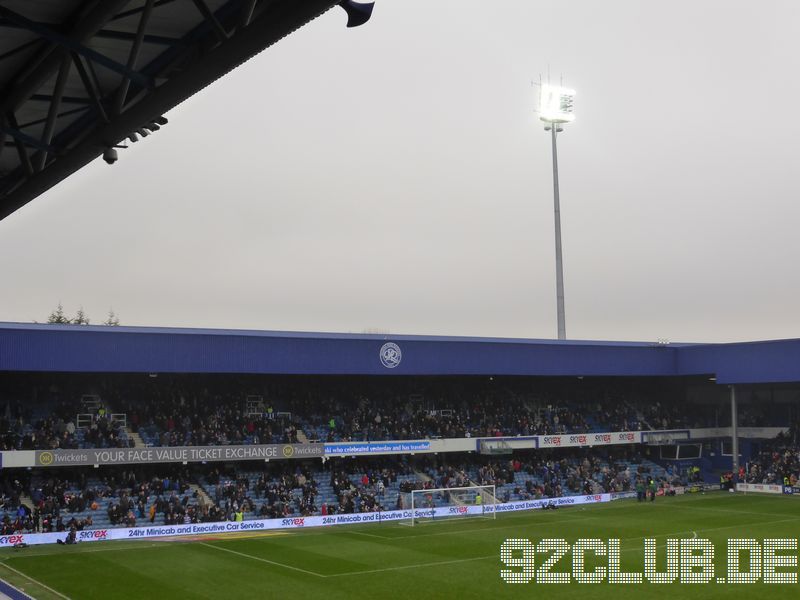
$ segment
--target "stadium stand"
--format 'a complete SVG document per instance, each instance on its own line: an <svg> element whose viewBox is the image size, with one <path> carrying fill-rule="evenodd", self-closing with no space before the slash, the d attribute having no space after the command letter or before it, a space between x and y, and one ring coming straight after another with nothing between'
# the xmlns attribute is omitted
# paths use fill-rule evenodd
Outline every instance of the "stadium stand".
<svg viewBox="0 0 800 600"><path fill-rule="evenodd" d="M788 485L796 486L800 477L800 422L792 427L787 435L780 435L776 438L765 443L758 454L746 466L746 479L747 483Z"/></svg>
<svg viewBox="0 0 800 600"><path fill-rule="evenodd" d="M633 386L626 389L605 382L577 387L560 382L501 381L500 385L486 378L439 381L423 378L384 386L362 378L290 380L278 378L257 380L236 377L191 379L179 377L146 380L130 377L16 377L0 382L0 445L4 450L135 446L137 436L144 446L194 446L313 442L334 442L543 435L616 431L639 431L719 426L730 421L725 404L699 404L680 398L679 391ZM740 424L755 426L779 425L787 422L786 408L765 406L742 407ZM93 398L96 405L86 406L86 398Z"/></svg>
<svg viewBox="0 0 800 600"><path fill-rule="evenodd" d="M411 490L495 484L498 502L629 491L638 477L652 477L661 489L687 483L688 475L672 473L632 449L603 452L575 449L528 452L503 460L475 455L447 457L413 456L329 460L323 467L316 461L274 463L257 470L246 464L195 467L159 465L137 468L74 469L36 470L25 480L3 480L2 532L65 531L74 525L79 530L154 524L176 524L235 520L239 511L243 520L363 512L409 508ZM440 493L430 496L432 506L444 506L449 500Z"/></svg>

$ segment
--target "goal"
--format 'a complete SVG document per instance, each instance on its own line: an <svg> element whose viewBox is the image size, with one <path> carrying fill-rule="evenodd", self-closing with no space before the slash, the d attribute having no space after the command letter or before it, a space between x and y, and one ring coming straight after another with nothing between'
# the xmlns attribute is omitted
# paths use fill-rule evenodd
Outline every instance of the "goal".
<svg viewBox="0 0 800 600"><path fill-rule="evenodd" d="M476 486L413 490L410 494L411 498L410 507L410 518L401 521L402 524L413 526L421 522L426 522L456 518L496 518L496 502L495 485Z"/></svg>

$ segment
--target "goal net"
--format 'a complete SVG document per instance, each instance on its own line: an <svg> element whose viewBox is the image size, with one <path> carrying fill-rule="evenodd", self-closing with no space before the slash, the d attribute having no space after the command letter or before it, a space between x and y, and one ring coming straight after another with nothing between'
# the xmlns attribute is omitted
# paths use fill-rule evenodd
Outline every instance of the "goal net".
<svg viewBox="0 0 800 600"><path fill-rule="evenodd" d="M414 490L410 493L410 518L400 523L412 526L418 523L457 518L496 518L496 497L494 485L480 485L464 487Z"/></svg>

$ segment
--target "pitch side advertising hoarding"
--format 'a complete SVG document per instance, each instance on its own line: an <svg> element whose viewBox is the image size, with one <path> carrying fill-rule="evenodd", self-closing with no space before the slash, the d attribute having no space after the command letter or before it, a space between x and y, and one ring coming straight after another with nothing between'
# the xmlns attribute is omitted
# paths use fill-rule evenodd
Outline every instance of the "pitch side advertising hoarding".
<svg viewBox="0 0 800 600"><path fill-rule="evenodd" d="M412 510L396 510L392 511L303 517L289 517L280 519L252 520L240 522L224 522L126 528L113 528L78 531L78 542L94 542L110 540L164 538L197 535L213 535L234 532L279 530L363 523L387 522L411 519ZM528 501L521 501L494 505L439 507L432 509L415 509L415 518L429 518L480 515L493 512L508 512L539 509L547 505L568 506L608 502L612 499L610 494L567 497ZM67 532L52 533L22 533L0 537L0 547L8 547L20 544L35 545L56 543L66 537Z"/></svg>

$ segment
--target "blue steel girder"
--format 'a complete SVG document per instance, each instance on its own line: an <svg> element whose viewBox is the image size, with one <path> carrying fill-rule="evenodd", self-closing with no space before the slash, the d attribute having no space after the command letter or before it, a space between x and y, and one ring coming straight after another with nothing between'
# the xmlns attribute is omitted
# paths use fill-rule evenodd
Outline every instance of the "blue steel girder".
<svg viewBox="0 0 800 600"><path fill-rule="evenodd" d="M108 69L116 72L144 87L150 89L154 87L153 79L113 60L102 54L56 31L45 25L31 20L5 7L0 6L0 16L17 26L28 30L42 38L65 48L97 63Z"/></svg>

